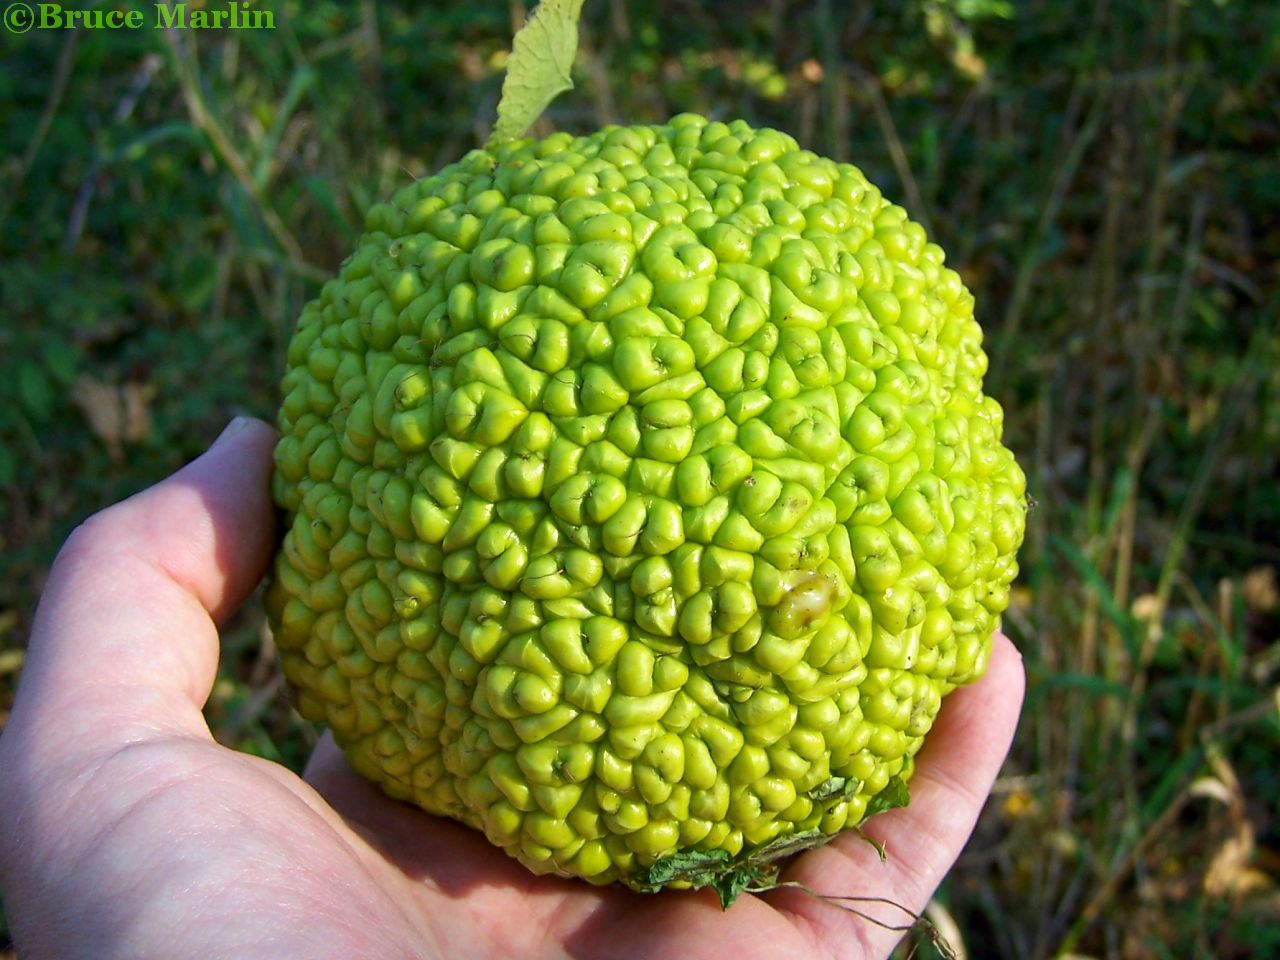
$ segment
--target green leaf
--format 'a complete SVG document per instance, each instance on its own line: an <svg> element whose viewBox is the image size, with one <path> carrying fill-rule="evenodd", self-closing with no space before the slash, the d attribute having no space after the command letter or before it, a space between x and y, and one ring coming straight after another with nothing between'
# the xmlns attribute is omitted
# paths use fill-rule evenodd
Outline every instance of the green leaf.
<svg viewBox="0 0 1280 960"><path fill-rule="evenodd" d="M135 162L145 156L152 146L172 140L184 141L198 146L204 143L200 132L190 124L184 121L163 123L147 130L115 150L112 159Z"/></svg>
<svg viewBox="0 0 1280 960"><path fill-rule="evenodd" d="M723 910L727 910L742 893L756 881L752 871L744 869L727 872L719 877L711 884L718 896Z"/></svg>
<svg viewBox="0 0 1280 960"><path fill-rule="evenodd" d="M59 339L45 344L41 354L46 372L54 384L69 388L74 381L78 372L81 353L75 346Z"/></svg>
<svg viewBox="0 0 1280 960"><path fill-rule="evenodd" d="M1096 697L1115 697L1123 702L1132 699L1132 690L1128 686L1090 674L1070 671L1058 671L1037 675L1032 700L1048 693L1063 690L1077 691Z"/></svg>
<svg viewBox="0 0 1280 960"><path fill-rule="evenodd" d="M638 889L649 892L657 892L670 883L676 881L687 883L696 890L710 886L717 894L723 909L727 909L744 891L764 880L765 870L749 862L739 863L724 850L716 850L708 852L684 851L658 860L636 879Z"/></svg>
<svg viewBox="0 0 1280 960"><path fill-rule="evenodd" d="M269 183L272 164L286 128L302 98L315 83L317 76L315 70L305 65L295 70L280 106L276 112L272 126L260 147L258 156L252 175L255 186L260 190L264 189Z"/></svg>
<svg viewBox="0 0 1280 960"><path fill-rule="evenodd" d="M6 488L16 483L18 471L17 466L17 455L7 446L0 442L0 488Z"/></svg>
<svg viewBox="0 0 1280 960"><path fill-rule="evenodd" d="M20 364L17 371L17 394L21 405L32 419L39 424L45 424L51 416L55 401L55 387L50 381L42 365L29 361Z"/></svg>
<svg viewBox="0 0 1280 960"><path fill-rule="evenodd" d="M907 785L903 779L895 776L889 780L884 789L869 801L866 810L864 820L880 813L893 809L907 806L910 801L910 797Z"/></svg>
<svg viewBox="0 0 1280 960"><path fill-rule="evenodd" d="M763 866L785 857L812 849L830 841L833 837L822 833L818 828L776 838L746 854L745 863Z"/></svg>
<svg viewBox="0 0 1280 960"><path fill-rule="evenodd" d="M696 889L710 887L716 891L723 909L727 909L746 890L772 888L777 885L778 861L785 857L808 850L827 842L832 838L815 829L778 838L735 857L723 850L703 851L682 851L656 861L635 879L636 888L648 892L657 892L666 885L675 881L686 883Z"/></svg>
<svg viewBox="0 0 1280 960"><path fill-rule="evenodd" d="M1098 600L1101 611L1115 627L1131 652L1137 653L1136 622L1130 613L1120 606L1110 585L1096 565L1071 540L1052 534L1047 541L1079 574L1093 590Z"/></svg>
<svg viewBox="0 0 1280 960"><path fill-rule="evenodd" d="M857 778L831 777L821 783L807 792L808 798L816 802L838 797L847 800L856 794L861 785L861 781Z"/></svg>
<svg viewBox="0 0 1280 960"><path fill-rule="evenodd" d="M336 227L348 234L352 233L351 225L343 215L331 186L327 180L318 176L308 176L302 178L300 182L303 188L316 202L322 211L326 214Z"/></svg>
<svg viewBox="0 0 1280 960"><path fill-rule="evenodd" d="M516 139L525 133L557 95L573 87L570 73L578 43L578 22L584 0L542 0L522 29L516 33L497 110L498 116L488 146L493 146Z"/></svg>
<svg viewBox="0 0 1280 960"><path fill-rule="evenodd" d="M636 880L638 886L656 891L666 884L677 880L690 882L697 887L705 886L729 868L732 858L725 850L716 850L708 852L685 851L657 860Z"/></svg>

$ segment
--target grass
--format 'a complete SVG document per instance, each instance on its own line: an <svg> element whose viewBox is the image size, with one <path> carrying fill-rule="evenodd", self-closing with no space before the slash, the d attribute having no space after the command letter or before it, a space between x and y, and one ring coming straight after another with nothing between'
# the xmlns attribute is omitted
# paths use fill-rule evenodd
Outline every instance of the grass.
<svg viewBox="0 0 1280 960"><path fill-rule="evenodd" d="M1280 656L1280 462L1280 167L1280 11L1235 0L1141 4L943 0L845 5L828 0L693 4L590 0L575 92L556 102L544 126L581 131L610 120L653 121L684 109L782 127L812 148L855 163L931 230L976 294L991 361L987 387L1006 407L1006 438L1026 467L1035 503L1007 629L1024 651L1032 681L1019 739L977 835L933 907L954 925L970 957L1260 957L1280 952L1280 829L1277 825ZM35 600L56 546L86 514L154 481L198 453L235 412L271 417L284 345L299 309L352 245L367 205L483 141L497 97L501 61L522 5L488 0L421 13L412 3L277 3L273 33L39 32L7 38L0 80L0 248L6 316L0 338L0 723L11 700ZM298 767L313 741L284 699L260 613L250 604L226 633L222 673L207 714L222 741Z"/></svg>

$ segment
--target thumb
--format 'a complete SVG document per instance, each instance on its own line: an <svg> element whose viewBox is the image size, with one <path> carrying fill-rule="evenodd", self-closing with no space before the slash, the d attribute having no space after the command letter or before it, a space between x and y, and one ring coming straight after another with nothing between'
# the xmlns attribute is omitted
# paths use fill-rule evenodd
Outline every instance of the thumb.
<svg viewBox="0 0 1280 960"><path fill-rule="evenodd" d="M275 537L275 520L268 489L275 433L263 422L244 418L234 420L206 453L162 482L93 516L73 532L56 559L37 612L11 724L57 716L62 727L76 712L97 731L112 714L150 725L158 719L148 714L160 699L203 730L199 712L211 689L218 658L217 621L233 613L261 578L270 560Z"/></svg>

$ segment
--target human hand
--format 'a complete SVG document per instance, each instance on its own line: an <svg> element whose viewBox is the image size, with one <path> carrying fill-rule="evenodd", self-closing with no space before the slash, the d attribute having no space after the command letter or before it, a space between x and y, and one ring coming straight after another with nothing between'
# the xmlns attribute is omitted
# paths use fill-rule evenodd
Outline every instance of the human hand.
<svg viewBox="0 0 1280 960"><path fill-rule="evenodd" d="M885 957L900 936L792 889L744 895L725 913L711 891L648 894L531 874L468 828L395 802L352 772L330 740L322 740L302 779L277 765L215 743L200 713L216 676L219 624L235 611L262 577L274 547L274 517L267 490L274 433L259 421L238 421L206 454L168 480L93 517L70 537L53 567L34 625L19 695L0 743L0 884L16 944L25 960L48 958L414 958L762 958ZM870 831L889 850L887 863L854 834L797 858L783 874L820 892L884 897L921 910L966 841L1009 745L1021 705L1025 675L1010 642L997 636L986 678L948 697L911 780L911 805L874 818Z"/></svg>

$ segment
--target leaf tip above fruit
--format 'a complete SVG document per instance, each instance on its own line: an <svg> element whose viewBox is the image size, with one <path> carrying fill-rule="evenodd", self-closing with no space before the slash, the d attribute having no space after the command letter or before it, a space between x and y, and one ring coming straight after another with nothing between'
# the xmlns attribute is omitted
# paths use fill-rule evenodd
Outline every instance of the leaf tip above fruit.
<svg viewBox="0 0 1280 960"><path fill-rule="evenodd" d="M497 119L487 145L489 148L517 139L527 131L556 96L572 88L571 70L578 46L578 24L584 0L543 0L515 36L497 109Z"/></svg>

